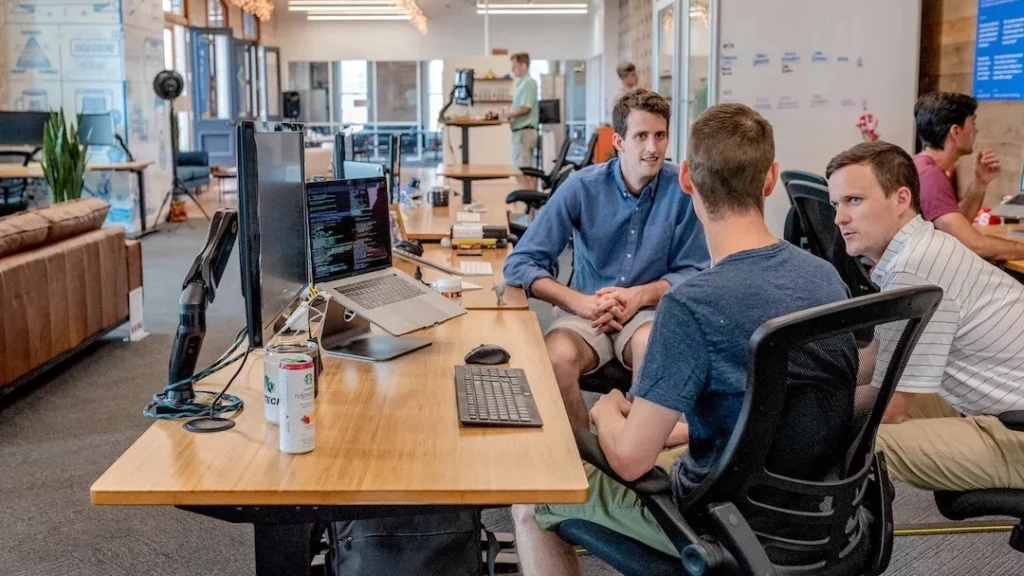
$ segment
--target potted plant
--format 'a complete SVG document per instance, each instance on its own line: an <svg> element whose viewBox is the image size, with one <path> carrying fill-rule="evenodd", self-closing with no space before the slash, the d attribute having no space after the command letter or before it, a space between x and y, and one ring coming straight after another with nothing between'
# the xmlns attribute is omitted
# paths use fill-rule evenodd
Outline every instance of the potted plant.
<svg viewBox="0 0 1024 576"><path fill-rule="evenodd" d="M84 185L84 176L88 151L88 144L79 144L77 122L66 123L63 110L56 112L52 112L44 130L43 157L42 165L44 177L50 188L53 204L80 198Z"/></svg>

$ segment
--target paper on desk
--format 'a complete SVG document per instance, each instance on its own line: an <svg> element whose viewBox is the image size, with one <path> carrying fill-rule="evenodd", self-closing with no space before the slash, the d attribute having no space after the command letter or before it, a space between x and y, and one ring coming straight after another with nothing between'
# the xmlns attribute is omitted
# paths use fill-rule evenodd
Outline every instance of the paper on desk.
<svg viewBox="0 0 1024 576"><path fill-rule="evenodd" d="M482 286L474 284L463 279L462 283L462 287L463 291L480 290L482 289ZM433 282L429 285L436 290L437 289L436 282Z"/></svg>

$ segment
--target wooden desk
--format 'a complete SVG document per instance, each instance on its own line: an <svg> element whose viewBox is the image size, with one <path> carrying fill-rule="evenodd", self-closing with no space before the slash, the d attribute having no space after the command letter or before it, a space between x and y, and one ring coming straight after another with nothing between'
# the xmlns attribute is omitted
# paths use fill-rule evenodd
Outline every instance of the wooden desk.
<svg viewBox="0 0 1024 576"><path fill-rule="evenodd" d="M483 287L479 290L464 290L461 305L468 310L529 309L528 299L523 289L509 286L504 293L504 306L498 307L496 296L492 289L495 284L504 280L502 270L506 257L514 250L510 245L506 249L484 250L482 256L459 257L449 248L445 248L437 244L425 244L424 248L423 259L458 270L460 260L475 261L486 261L491 263L494 274L490 276L466 276L462 278L466 281ZM430 267L420 265L424 281L429 283L445 274ZM417 265L396 256L394 265L410 275L414 274Z"/></svg>
<svg viewBox="0 0 1024 576"><path fill-rule="evenodd" d="M211 434L194 434L184 431L180 421L157 420L91 487L91 503L98 505L168 505L233 522L254 523L258 576L274 574L283 557L308 568L286 572L308 574L310 529L313 522L410 513L432 505L467 506L524 503L581 503L587 498L588 486L535 314L527 312L473 312L416 335L433 339L431 346L383 364L325 357L316 414L316 450L304 455L287 455L278 450L278 430L263 417L262 351L252 354L231 391L246 403L232 430ZM511 353L510 365L525 370L543 422L543 428L467 428L458 423L452 367L463 363L463 354L482 342L500 345ZM202 384L202 389L218 389L234 371L229 367Z"/></svg>
<svg viewBox="0 0 1024 576"><path fill-rule="evenodd" d="M452 165L438 164L436 170L436 176L459 180L463 185L463 202L468 204L473 202L472 193L472 182L479 180L488 180L509 178L524 175L518 166L499 164L472 164L464 163Z"/></svg>
<svg viewBox="0 0 1024 576"><path fill-rule="evenodd" d="M1015 225L979 226L976 228L984 234L1020 242L1024 242L1024 225L1017 224ZM1024 260L1014 260L1004 262L1004 267L1009 270L1019 273L1024 273Z"/></svg>
<svg viewBox="0 0 1024 576"><path fill-rule="evenodd" d="M456 223L457 213L463 209L464 205L458 198L451 198L448 207L435 207L424 202L414 205L402 204L400 208L407 239L432 242L437 242L450 235L452 225ZM481 213L481 223L489 225L508 227L508 206L505 202L506 191L493 193L480 194L477 200L486 207L486 212Z"/></svg>
<svg viewBox="0 0 1024 576"><path fill-rule="evenodd" d="M87 164L86 171L102 171L131 172L136 174L139 190L138 201L141 223L141 235L145 235L147 231L145 199L145 185L144 170L155 162L152 161L135 161L116 163L99 163ZM44 178L43 170L41 164L32 162L25 166L13 164L0 164L0 178L10 178L39 179Z"/></svg>
<svg viewBox="0 0 1024 576"><path fill-rule="evenodd" d="M460 128L461 132L461 160L462 164L469 164L469 136L470 128L488 126L496 126L508 123L508 120L494 120L476 119L466 117L462 118L442 119L441 124Z"/></svg>

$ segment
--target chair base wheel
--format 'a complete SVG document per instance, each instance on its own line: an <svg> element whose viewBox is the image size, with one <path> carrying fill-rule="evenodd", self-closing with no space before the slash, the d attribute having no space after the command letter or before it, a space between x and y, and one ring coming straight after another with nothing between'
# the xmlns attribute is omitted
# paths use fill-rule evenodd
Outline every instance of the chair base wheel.
<svg viewBox="0 0 1024 576"><path fill-rule="evenodd" d="M1013 529L1010 536L1009 543L1012 548L1020 552L1024 552L1024 519L1017 525Z"/></svg>

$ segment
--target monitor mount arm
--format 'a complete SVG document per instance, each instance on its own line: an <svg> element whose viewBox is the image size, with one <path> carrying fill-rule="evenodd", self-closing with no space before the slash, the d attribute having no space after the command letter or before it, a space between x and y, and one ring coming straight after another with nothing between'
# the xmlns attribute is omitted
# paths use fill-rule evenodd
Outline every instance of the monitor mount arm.
<svg viewBox="0 0 1024 576"><path fill-rule="evenodd" d="M438 118L439 123L443 122L446 113L449 108L453 105L456 91L458 87L453 87L449 95L449 99L439 113Z"/></svg>
<svg viewBox="0 0 1024 576"><path fill-rule="evenodd" d="M174 386L174 384L187 380L193 376L206 332L206 312L208 305L214 301L216 290L228 262L238 231L238 215L235 209L218 209L211 222L205 245L198 255L183 282L179 303L179 324L171 352L169 364L169 383L167 391L167 399L177 402L188 402L196 398L192 386Z"/></svg>

